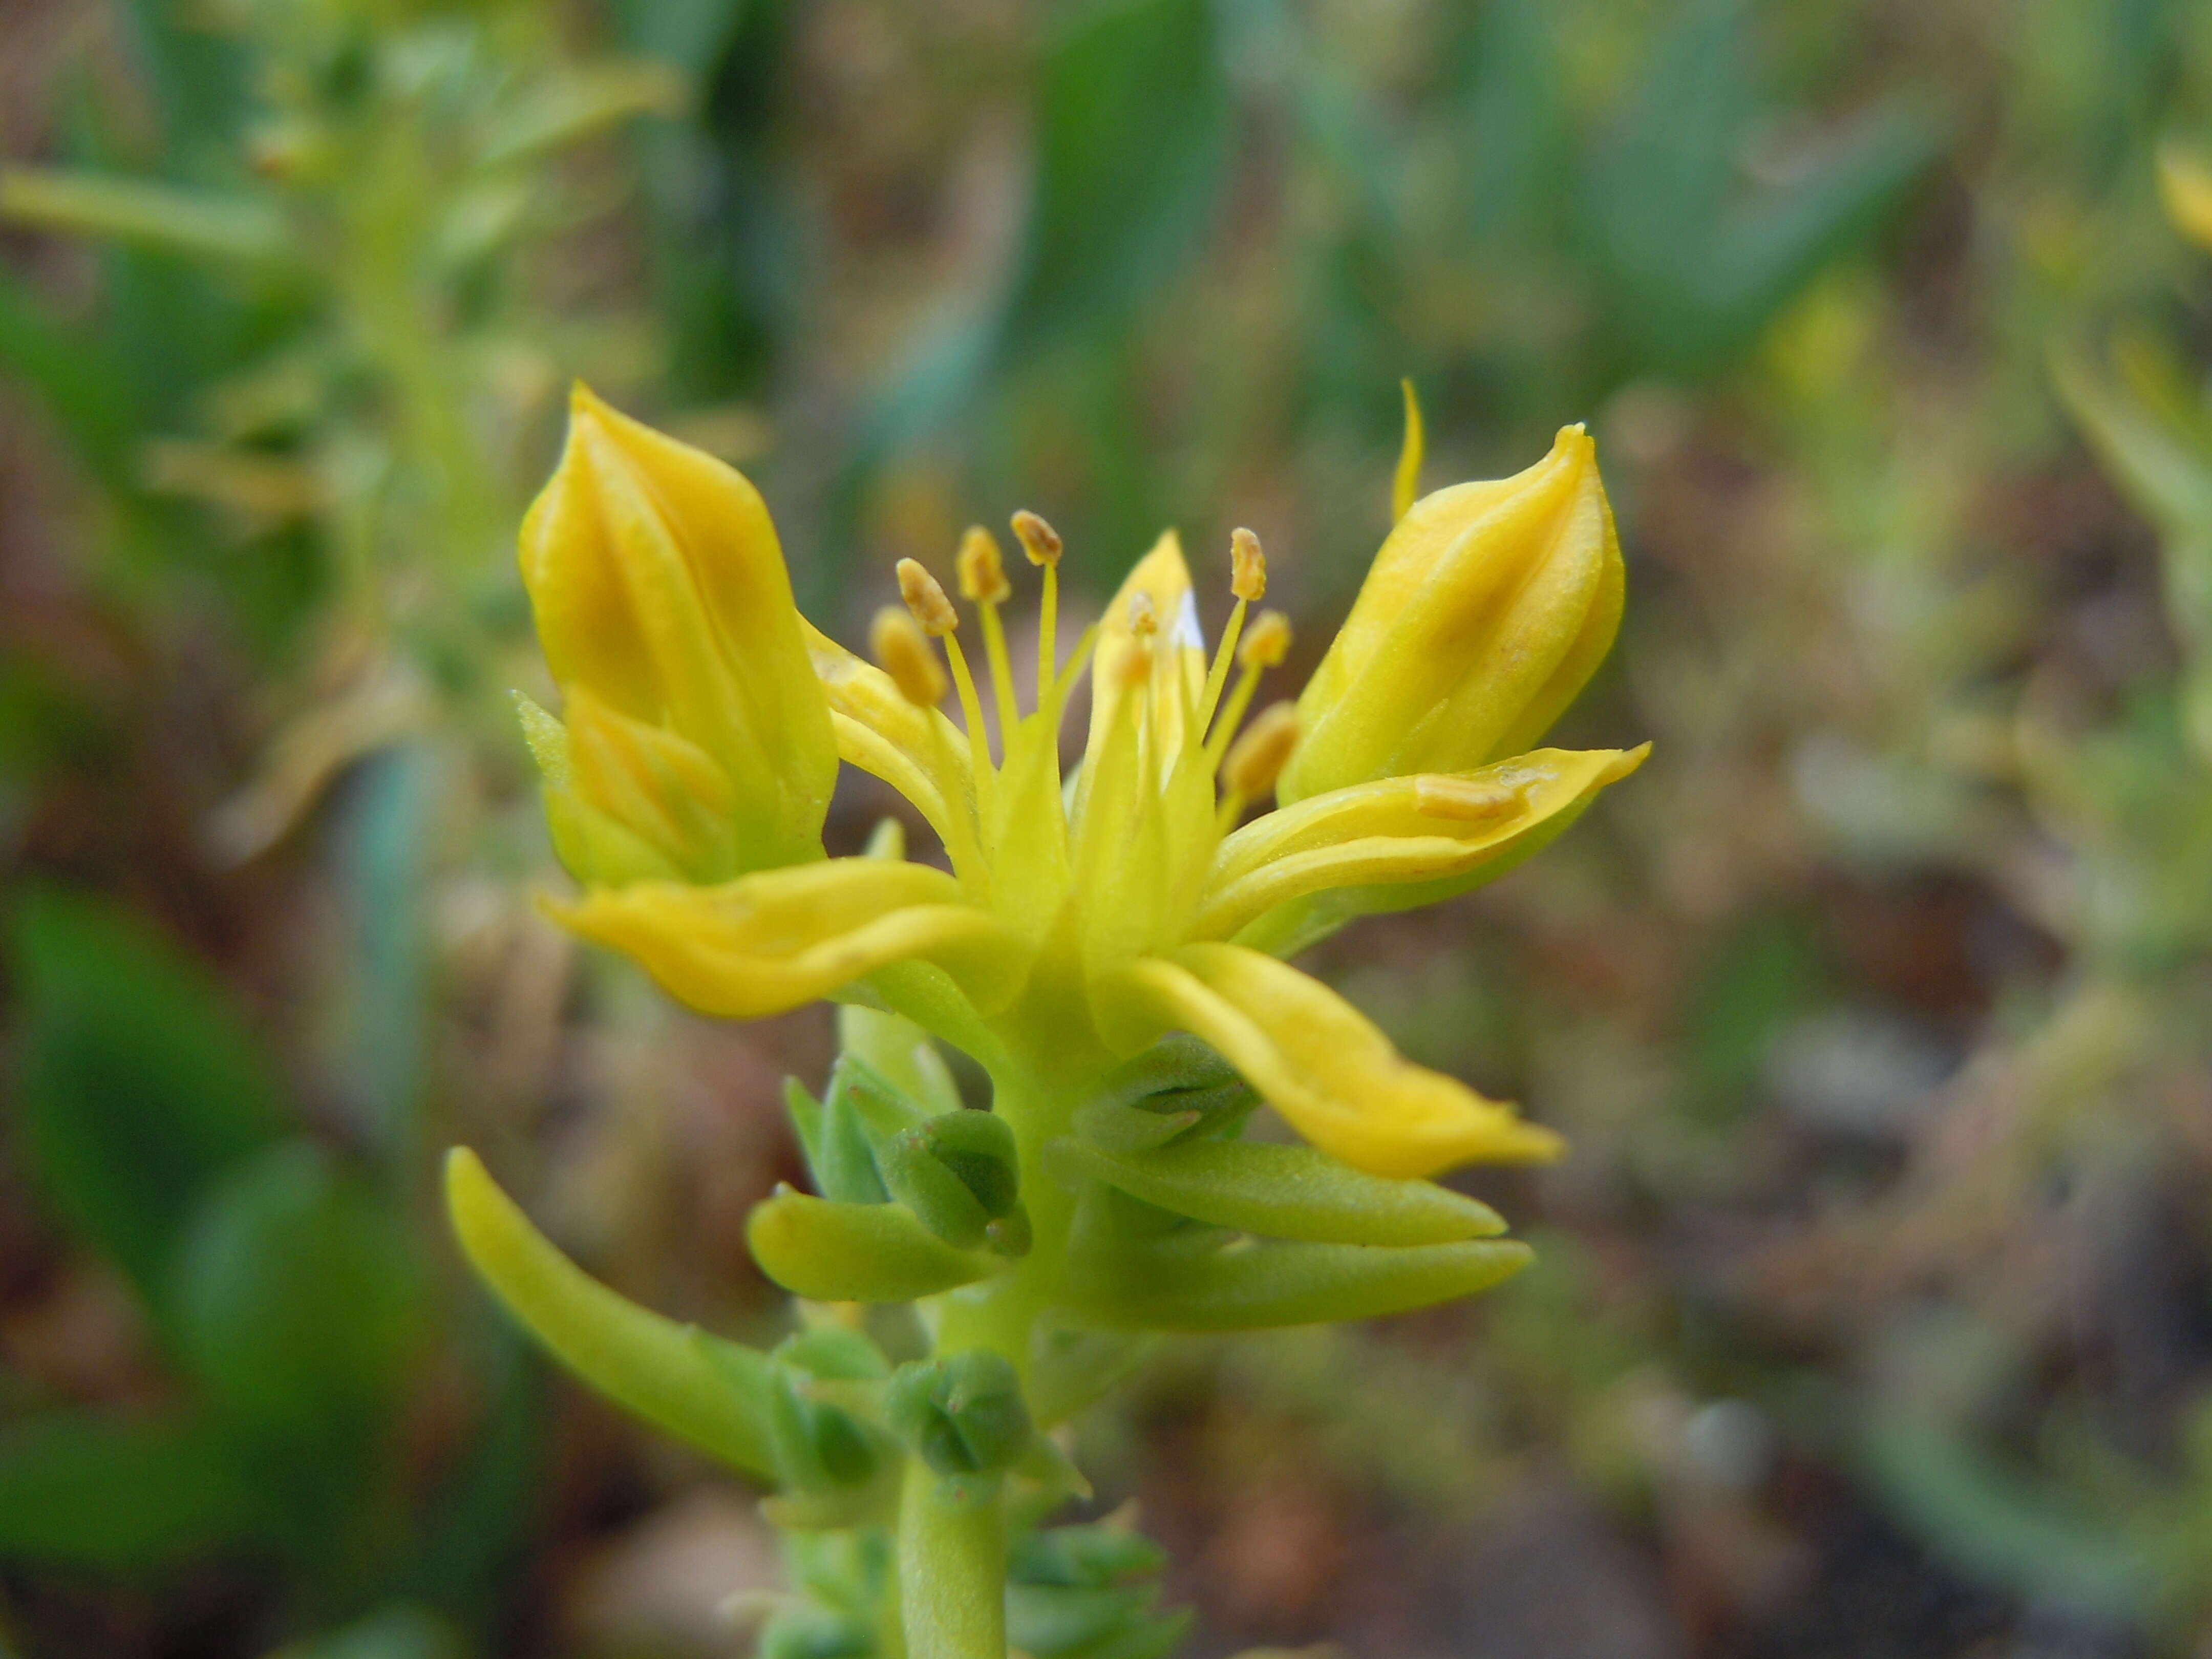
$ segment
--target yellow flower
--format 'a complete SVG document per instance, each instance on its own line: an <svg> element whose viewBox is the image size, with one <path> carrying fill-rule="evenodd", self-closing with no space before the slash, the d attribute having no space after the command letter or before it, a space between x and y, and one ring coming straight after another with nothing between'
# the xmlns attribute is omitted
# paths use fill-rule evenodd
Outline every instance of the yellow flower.
<svg viewBox="0 0 2212 1659"><path fill-rule="evenodd" d="M542 770L556 851L579 880L600 883L655 877L703 883L821 857L820 833L838 763L826 696L815 674L774 527L756 490L732 468L619 414L579 386L561 465L523 523L520 560L546 659L564 699L565 723L520 699L526 732Z"/></svg>
<svg viewBox="0 0 2212 1659"><path fill-rule="evenodd" d="M1362 1014L1277 956L1355 914L1460 891L1541 845L1644 751L1510 751L1550 724L1609 644L1620 608L1620 562L1589 438L1570 428L1547 461L1513 479L1442 490L1407 512L1298 711L1270 710L1229 765L1230 746L1259 679L1288 647L1279 617L1244 621L1266 579L1257 538L1240 531L1231 547L1233 608L1221 646L1208 656L1180 543L1163 535L1065 662L1056 647L1058 535L1032 514L1017 514L1014 533L1043 578L1040 651L1024 714L997 611L1010 586L988 534L971 530L960 556L961 591L980 611L996 744L948 597L919 565L899 573L910 611L878 618L874 666L806 625L792 608L772 530L742 479L580 397L568 456L526 531L526 563L549 656L571 702L565 776L550 782L672 866L652 874L590 852L570 859L589 890L559 913L575 931L633 955L680 1000L719 1016L763 1017L825 996L892 1009L974 1054L991 1071L1028 1163L1118 1060L1179 1029L1206 1038L1313 1144L1364 1172L1413 1177L1474 1159L1524 1161L1555 1155L1557 1137L1456 1081L1406 1061ZM817 833L830 781L818 732L843 759L899 789L943 840L951 872L889 858L821 860ZM1093 705L1084 763L1064 786L1058 738L1073 682L1088 666ZM1279 769L1282 808L1237 822ZM957 724L936 706L950 684L962 713ZM726 854L714 826L735 818Z"/></svg>

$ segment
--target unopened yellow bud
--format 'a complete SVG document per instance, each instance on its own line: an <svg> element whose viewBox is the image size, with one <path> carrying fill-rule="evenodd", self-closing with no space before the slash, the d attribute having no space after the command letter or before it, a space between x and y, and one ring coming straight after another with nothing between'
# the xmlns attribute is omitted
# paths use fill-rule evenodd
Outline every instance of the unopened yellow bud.
<svg viewBox="0 0 2212 1659"><path fill-rule="evenodd" d="M908 610L927 635L939 638L957 629L958 616L938 580L923 567L912 558L901 558L895 568L902 598Z"/></svg>
<svg viewBox="0 0 2212 1659"><path fill-rule="evenodd" d="M596 806L606 823L677 855L692 879L717 879L820 857L820 832L839 763L826 698L813 670L775 530L753 486L726 464L631 420L577 386L560 465L523 520L519 557L546 660L566 699L591 701ZM586 882L627 878L635 860L580 854L574 872ZM678 799L701 779L724 780L728 799ZM556 721L532 739L543 757L561 751L550 737ZM601 849L622 838L608 833L590 839ZM693 833L708 818L715 825L711 837Z"/></svg>
<svg viewBox="0 0 2212 1659"><path fill-rule="evenodd" d="M1264 554L1257 535L1249 529L1240 527L1233 531L1231 538L1232 593L1240 600L1255 603L1265 596L1267 573Z"/></svg>
<svg viewBox="0 0 2212 1659"><path fill-rule="evenodd" d="M1273 704L1258 714L1230 747L1224 763L1223 781L1231 793L1244 800L1257 799L1272 789L1296 746L1300 726L1295 705L1286 701Z"/></svg>
<svg viewBox="0 0 2212 1659"><path fill-rule="evenodd" d="M1238 649L1237 659L1240 668L1270 668L1279 665L1287 655L1293 639L1288 618L1281 612L1268 611L1261 612L1247 629Z"/></svg>
<svg viewBox="0 0 2212 1659"><path fill-rule="evenodd" d="M871 647L876 659L908 702L924 708L933 708L944 699L950 686L946 676L919 623L906 609L887 605L878 611L871 627Z"/></svg>
<svg viewBox="0 0 2212 1659"><path fill-rule="evenodd" d="M1062 538L1042 517L1024 508L1013 514L1011 523L1013 532L1020 542L1030 562L1036 566L1053 566L1058 563L1063 550Z"/></svg>
<svg viewBox="0 0 2212 1659"><path fill-rule="evenodd" d="M966 530L957 555L956 564L960 590L963 598L979 605L1002 604L1012 592L1004 570L1000 550L995 539L986 528L977 524Z"/></svg>
<svg viewBox="0 0 2212 1659"><path fill-rule="evenodd" d="M1590 437L1578 426L1563 428L1545 459L1512 478L1449 486L1414 502L1386 540L1346 623L1299 701L1306 734L1284 775L1278 794L1285 803L1387 776L1464 772L1532 747L1589 680L1617 632L1625 586L1620 552Z"/></svg>

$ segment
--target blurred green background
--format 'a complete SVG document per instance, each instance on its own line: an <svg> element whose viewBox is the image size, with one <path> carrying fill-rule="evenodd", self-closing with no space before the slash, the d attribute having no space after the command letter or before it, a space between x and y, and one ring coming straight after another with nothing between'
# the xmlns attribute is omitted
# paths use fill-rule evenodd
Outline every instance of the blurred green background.
<svg viewBox="0 0 2212 1659"><path fill-rule="evenodd" d="M1171 1547L1198 1656L1333 1643L1358 1659L2212 1655L2212 9L2192 0L6 0L0 21L0 790L6 1109L0 1119L0 1655L392 1659L742 1653L724 1597L776 1583L752 1497L549 1376L459 1275L428 1180L445 1144L480 1145L565 1246L639 1300L733 1331L781 1316L742 1244L745 1207L796 1167L776 1089L828 1063L823 1012L745 1028L695 1021L533 911L553 872L506 690L544 691L511 556L518 513L550 466L569 377L744 466L769 496L810 615L851 641L903 554L943 565L963 524L1031 506L1063 530L1091 605L1163 524L1202 550L1255 527L1310 670L1385 529L1402 374L1426 402L1431 485L1525 466L1566 421L1592 423L1631 564L1623 640L1559 741L1656 744L1652 763L1543 861L1438 913L1367 921L1318 962L1417 1059L1524 1102L1576 1149L1554 1170L1467 1178L1540 1243L1540 1267L1483 1303L1364 1328L1173 1347L1082 1447L1102 1492ZM832 846L855 849L886 799L852 781L832 813Z"/></svg>

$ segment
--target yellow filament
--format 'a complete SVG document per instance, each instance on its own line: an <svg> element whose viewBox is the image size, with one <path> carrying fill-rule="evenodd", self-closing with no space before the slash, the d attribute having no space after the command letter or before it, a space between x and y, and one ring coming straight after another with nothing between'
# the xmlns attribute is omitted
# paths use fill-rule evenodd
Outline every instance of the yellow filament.
<svg viewBox="0 0 2212 1659"><path fill-rule="evenodd" d="M1054 682L1058 671L1055 639L1057 605L1056 563L1045 564L1040 604L1036 696L1041 705L1047 687Z"/></svg>
<svg viewBox="0 0 2212 1659"><path fill-rule="evenodd" d="M987 663L1000 725L1001 756L1006 755L1018 720L1015 690L1003 627L998 613L998 600L978 601L987 653Z"/></svg>
<svg viewBox="0 0 2212 1659"><path fill-rule="evenodd" d="M944 637L968 737L972 773L981 807L987 811L994 778L989 751L976 688L956 633L947 632Z"/></svg>
<svg viewBox="0 0 2212 1659"><path fill-rule="evenodd" d="M1219 702L1246 619L1248 603L1243 597L1237 598L1213 658L1200 702L1197 721L1192 729L1203 734L1208 730Z"/></svg>

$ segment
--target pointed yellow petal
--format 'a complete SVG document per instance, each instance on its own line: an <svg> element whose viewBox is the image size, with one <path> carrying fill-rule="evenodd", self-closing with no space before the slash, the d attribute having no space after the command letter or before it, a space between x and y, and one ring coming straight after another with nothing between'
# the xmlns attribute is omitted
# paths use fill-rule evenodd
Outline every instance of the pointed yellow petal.
<svg viewBox="0 0 2212 1659"><path fill-rule="evenodd" d="M1449 1078L1406 1061L1377 1029L1326 987L1271 957L1231 945L1188 945L1170 959L1146 958L1102 981L1094 994L1103 1030L1131 1051L1170 1029L1190 1030L1215 1047L1301 1135L1326 1152L1370 1174L1399 1178L1425 1176L1465 1162L1543 1162L1563 1150L1557 1136Z"/></svg>
<svg viewBox="0 0 2212 1659"><path fill-rule="evenodd" d="M1620 621L1622 559L1590 439L1579 427L1564 428L1546 459L1510 479L1455 485L1415 501L1386 540L1346 623L1298 702L1303 737L1278 787L1285 803L1387 776L1465 770L1528 747L1577 693L1609 647Z"/></svg>
<svg viewBox="0 0 2212 1659"><path fill-rule="evenodd" d="M557 919L580 934L633 956L675 997L702 1012L727 1018L753 1018L780 1012L826 995L891 963L919 958L943 968L980 1010L990 1012L1014 995L1026 970L1028 953L1019 937L990 914L964 902L956 879L927 866L859 857L762 872L709 889L654 881L591 893L580 902L551 907Z"/></svg>
<svg viewBox="0 0 2212 1659"><path fill-rule="evenodd" d="M1205 685L1205 652L1188 568L1176 532L1169 530L1130 572L1100 620L1092 663L1093 707L1087 752L1098 753L1123 697L1140 694L1149 697L1157 738L1160 775L1164 775L1184 742L1184 704L1195 704ZM1153 672L1128 690L1125 665L1140 649L1154 652ZM1132 619L1146 605L1157 630L1147 641L1140 640Z"/></svg>
<svg viewBox="0 0 2212 1659"><path fill-rule="evenodd" d="M962 791L971 789L966 739L944 715L920 708L904 697L889 675L807 624L803 624L809 657L830 708L833 731L840 758L889 783L916 807L943 841L947 839L946 803L936 781L936 768L949 761ZM945 743L933 746L929 722L939 724Z"/></svg>
<svg viewBox="0 0 2212 1659"><path fill-rule="evenodd" d="M1470 772L1395 778L1328 792L1261 817L1225 839L1218 851L1191 935L1202 939L1227 939L1284 905L1333 890L1383 887L1382 893L1358 893L1340 916L1431 902L1502 871L1557 833L1604 787L1633 772L1649 751L1648 744L1632 751L1540 750Z"/></svg>

